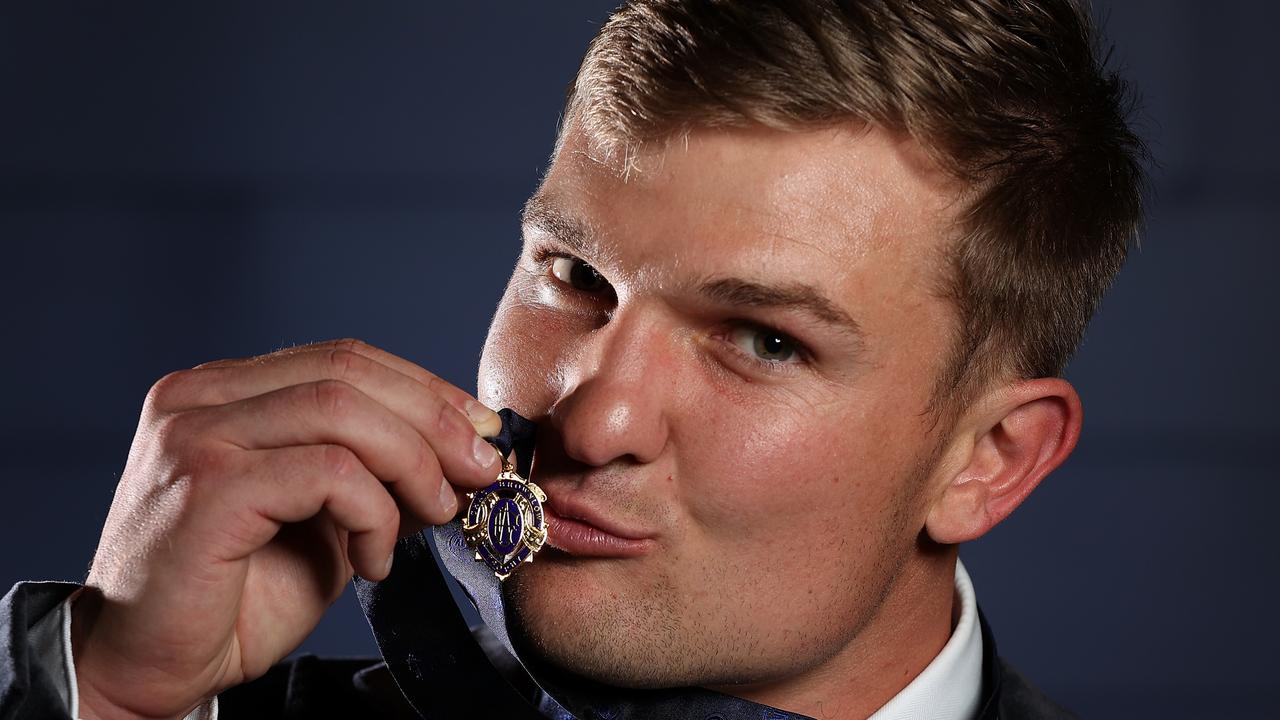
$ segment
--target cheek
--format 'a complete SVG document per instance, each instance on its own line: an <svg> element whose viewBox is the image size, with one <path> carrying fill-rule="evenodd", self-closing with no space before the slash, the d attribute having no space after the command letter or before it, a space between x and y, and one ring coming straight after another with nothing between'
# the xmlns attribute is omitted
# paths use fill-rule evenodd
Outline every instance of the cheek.
<svg viewBox="0 0 1280 720"><path fill-rule="evenodd" d="M693 531L709 554L750 554L763 563L778 563L781 556L797 571L809 572L814 564L847 567L857 554L834 557L843 547L878 548L905 533L897 521L905 501L904 479L911 467L910 443L901 442L903 432L848 408L817 413L812 406L783 411L775 402L753 408L723 404L715 417L698 417L696 437L685 439L685 455L691 451L698 460L687 464L681 489Z"/></svg>
<svg viewBox="0 0 1280 720"><path fill-rule="evenodd" d="M696 452L702 472L686 471L679 487L689 520L689 530L670 557L677 582L694 605L717 609L716 614L747 618L761 627L786 627L807 638L828 633L834 638L859 623L875 598L849 588L882 588L902 551L909 547L913 534L901 521L903 469L896 456L856 430L855 416L817 422L811 408L780 417L776 404L756 409L772 413L767 423L753 413L725 415L703 433ZM814 652L812 646L794 652Z"/></svg>
<svg viewBox="0 0 1280 720"><path fill-rule="evenodd" d="M766 539L781 527L791 526L802 517L812 517L822 502L855 491L839 461L840 451L817 425L802 418L800 412L781 411L777 405L745 406L707 402L699 404L718 410L694 421L695 432L684 439L682 455L698 458L686 472L682 487L695 522L709 535L726 540Z"/></svg>

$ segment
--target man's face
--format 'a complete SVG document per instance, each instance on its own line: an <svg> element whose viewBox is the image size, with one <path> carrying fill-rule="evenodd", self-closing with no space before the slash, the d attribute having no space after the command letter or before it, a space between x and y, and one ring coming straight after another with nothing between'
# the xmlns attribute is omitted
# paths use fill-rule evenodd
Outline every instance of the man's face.
<svg viewBox="0 0 1280 720"><path fill-rule="evenodd" d="M876 130L847 129L788 134L769 130L697 131L638 154L628 173L592 157L586 138L572 126L544 183L525 215L523 252L490 329L480 371L480 399L493 406L510 406L541 423L531 478L548 493L553 547L505 582L512 622L544 657L597 680L635 687L770 682L813 669L853 647L915 551L932 494L925 479L938 435L927 407L954 328L954 311L937 295L955 193L912 144Z"/></svg>

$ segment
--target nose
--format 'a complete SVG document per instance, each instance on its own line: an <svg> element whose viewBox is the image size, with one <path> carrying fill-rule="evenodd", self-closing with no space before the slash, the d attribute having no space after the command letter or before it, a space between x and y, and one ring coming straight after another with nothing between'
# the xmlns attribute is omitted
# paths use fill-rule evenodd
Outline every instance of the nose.
<svg viewBox="0 0 1280 720"><path fill-rule="evenodd" d="M560 397L551 410L550 419L562 436L565 452L574 459L591 466L602 466L615 461L649 463L659 457L667 443L669 431L664 402L673 379L671 334L657 319L645 317L638 313L618 313L609 322L583 337L576 353L564 358L561 373L563 384Z"/></svg>

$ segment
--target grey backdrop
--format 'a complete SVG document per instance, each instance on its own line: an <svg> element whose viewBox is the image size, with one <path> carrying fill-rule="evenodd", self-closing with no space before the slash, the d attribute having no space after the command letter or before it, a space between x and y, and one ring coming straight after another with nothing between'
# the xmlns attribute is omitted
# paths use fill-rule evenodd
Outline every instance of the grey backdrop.
<svg viewBox="0 0 1280 720"><path fill-rule="evenodd" d="M0 11L0 282L4 348L0 356L0 583L27 578L82 579L128 448L140 403L151 382L172 369L336 336L358 336L416 361L469 389L488 319L518 248L516 214L550 148L563 89L610 2L326 3L5 3ZM1277 507L1275 330L1280 106L1276 90L1276 3L1113 0L1096 6L1122 65L1145 97L1140 127L1160 162L1149 226L1069 371L1085 399L1088 420L1080 450L1014 517L964 553L1004 653L1053 694L1089 717L1260 717L1273 712L1277 576L1267 520ZM368 630L348 594L303 648L326 654L372 653Z"/></svg>

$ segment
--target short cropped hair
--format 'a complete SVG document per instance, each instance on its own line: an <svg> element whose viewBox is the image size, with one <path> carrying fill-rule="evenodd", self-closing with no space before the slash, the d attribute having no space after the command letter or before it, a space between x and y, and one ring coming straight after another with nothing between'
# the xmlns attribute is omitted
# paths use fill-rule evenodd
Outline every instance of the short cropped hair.
<svg viewBox="0 0 1280 720"><path fill-rule="evenodd" d="M1145 149L1127 122L1131 106L1125 83L1100 57L1088 11L1069 0L632 0L615 11L592 41L569 92L563 124L577 123L597 148L626 158L644 144L696 129L761 126L793 132L858 122L910 134L938 164L968 188L953 241L948 245L942 294L953 301L960 319L950 356L934 394L946 406L970 395L995 375L1009 373L1026 378L1058 376L1074 352L1099 301L1123 263L1142 218Z"/></svg>

